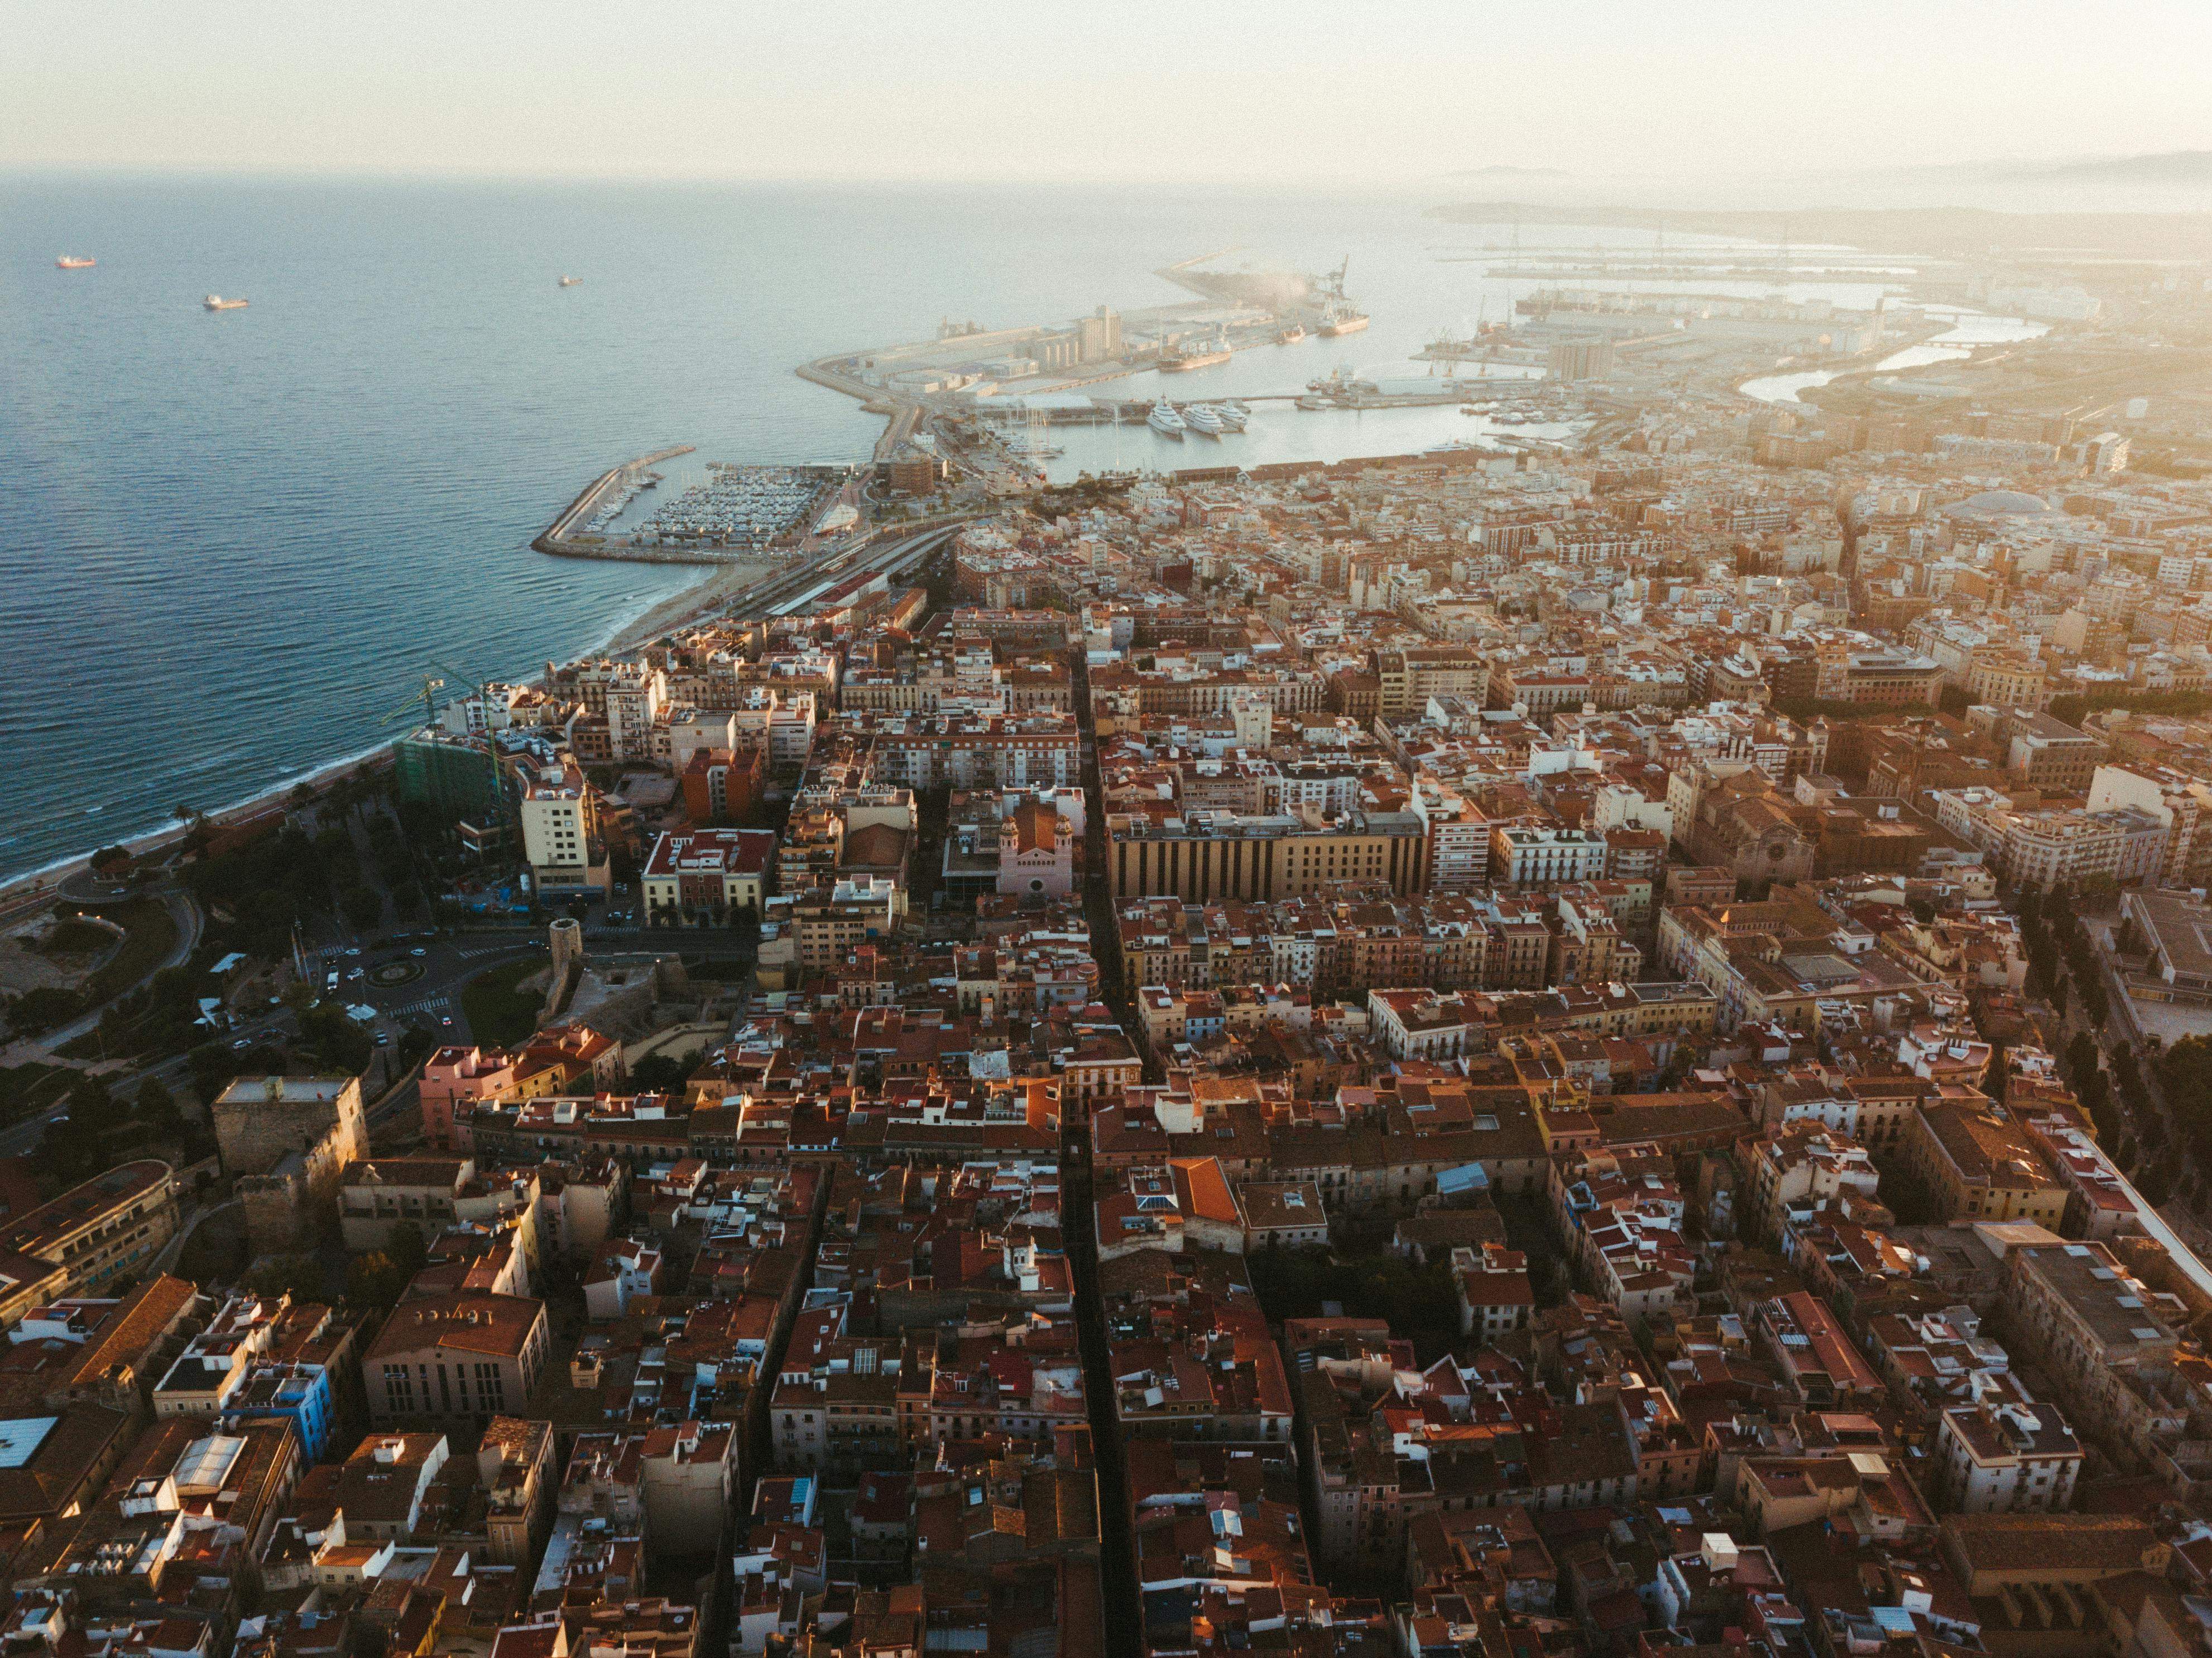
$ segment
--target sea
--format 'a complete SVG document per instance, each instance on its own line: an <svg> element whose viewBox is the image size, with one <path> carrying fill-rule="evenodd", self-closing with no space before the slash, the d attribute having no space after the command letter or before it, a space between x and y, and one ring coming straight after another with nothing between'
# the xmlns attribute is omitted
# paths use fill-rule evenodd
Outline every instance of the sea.
<svg viewBox="0 0 2212 1658"><path fill-rule="evenodd" d="M1295 392L1337 368L1410 384L1427 340L1508 315L1516 285L1486 278L1480 252L1519 241L1516 228L1443 223L1424 210L1452 191L1382 197L1036 186L980 188L44 175L0 177L0 878L10 879L171 823L180 810L222 811L386 744L420 717L423 679L516 678L592 648L702 574L695 568L545 557L527 544L597 472L670 444L694 445L660 494L714 461L798 463L865 459L881 422L792 369L828 352L930 337L945 319L1002 327L1188 299L1157 271L1194 256L1315 272L1336 270L1374 320L1363 334L1245 352L1218 369L1109 382L1100 393L1182 398ZM1171 442L1142 428L1054 431L1054 473L1399 452L1477 436L1486 423L1453 407L1312 415L1266 405L1242 436ZM1872 303L1881 277L1743 289ZM1650 233L1543 227L1541 243L1649 247ZM245 310L205 311L206 294L247 299ZM92 270L57 270L62 254L95 258Z"/></svg>

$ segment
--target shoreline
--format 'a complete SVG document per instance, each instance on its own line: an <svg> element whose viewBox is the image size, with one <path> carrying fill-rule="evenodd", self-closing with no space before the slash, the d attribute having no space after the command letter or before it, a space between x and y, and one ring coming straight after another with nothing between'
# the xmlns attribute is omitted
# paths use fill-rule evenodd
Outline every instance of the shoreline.
<svg viewBox="0 0 2212 1658"><path fill-rule="evenodd" d="M621 654L634 651L674 628L701 618L773 573L773 567L750 562L701 568L701 579L625 619L618 613L596 644L586 645L575 654ZM100 841L85 850L0 878L0 924L12 919L13 913L54 900L62 884L88 869L93 853L107 846L122 846L137 856L161 850L183 839L185 827L173 823ZM288 778L207 813L204 820L214 828L234 825L285 805L294 790L305 783L319 792L361 767L387 764L392 739L387 738L362 749L307 766Z"/></svg>
<svg viewBox="0 0 2212 1658"><path fill-rule="evenodd" d="M172 823L103 840L85 850L0 877L0 924L12 918L13 913L54 900L63 883L88 870L93 853L107 846L122 846L137 856L159 851L183 839L184 826ZM288 777L206 813L205 821L212 827L233 826L283 805L302 783L321 793L333 782L362 767L380 768L387 762L393 738L386 738L366 747L304 767ZM732 573L718 570L624 621L618 613L599 644L586 647L581 653L635 650L630 635L650 623L653 632L664 631L683 617L663 618L663 613L697 605L697 595Z"/></svg>
<svg viewBox="0 0 2212 1658"><path fill-rule="evenodd" d="M0 879L0 922L12 918L11 912L55 899L63 883L88 870L93 854L108 846L120 846L140 858L182 841L187 832L185 826L173 822L166 826L105 840L87 852L69 855ZM214 829L234 826L285 805L294 790L304 785L321 793L331 784L363 768L376 769L388 762L389 741L303 768L277 786L205 813L204 822Z"/></svg>
<svg viewBox="0 0 2212 1658"><path fill-rule="evenodd" d="M702 578L625 623L619 623L599 649L608 653L621 654L638 649L675 628L700 619L773 574L773 567L725 567L704 573Z"/></svg>

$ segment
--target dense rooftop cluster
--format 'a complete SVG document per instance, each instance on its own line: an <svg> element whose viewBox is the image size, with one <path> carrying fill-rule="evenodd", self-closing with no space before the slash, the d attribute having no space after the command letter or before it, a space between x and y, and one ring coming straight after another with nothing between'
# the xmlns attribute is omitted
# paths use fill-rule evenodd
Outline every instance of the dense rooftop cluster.
<svg viewBox="0 0 2212 1658"><path fill-rule="evenodd" d="M357 1078L244 1078L204 1103L219 1155L201 1180L143 1159L61 1192L0 1181L0 1646L10 1658L908 1658L927 1652L1629 1658L1675 1647L1776 1658L2212 1651L2212 1275L2188 1201L2198 1100L2163 1094L2152 1054L2210 1029L2212 515L2201 483L2129 472L2124 443L2074 418L1897 392L1869 406L1759 405L1706 388L1617 404L1578 445L1082 482L964 525L925 589L866 575L458 699L400 750L398 787L511 850L541 896L634 890L650 948L605 952L557 926L538 1028L520 1042L438 1046L404 1084L417 1110L373 1117ZM257 1266L234 1284L182 1277L180 1227L233 1200ZM388 1296L269 1288L262 1266L315 1255L387 1260ZM739 969L690 948L740 938Z"/></svg>

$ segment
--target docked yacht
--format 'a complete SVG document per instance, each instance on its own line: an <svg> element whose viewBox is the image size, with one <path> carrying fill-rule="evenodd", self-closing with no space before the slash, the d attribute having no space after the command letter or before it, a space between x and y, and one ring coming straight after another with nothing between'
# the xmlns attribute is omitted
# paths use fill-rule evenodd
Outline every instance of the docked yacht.
<svg viewBox="0 0 2212 1658"><path fill-rule="evenodd" d="M1180 440L1185 435L1188 428L1186 420L1164 398L1154 404L1146 422L1153 430L1163 435Z"/></svg>
<svg viewBox="0 0 2212 1658"><path fill-rule="evenodd" d="M1214 411L1224 430L1234 433L1244 431L1250 416L1249 407L1238 400L1229 400L1214 405Z"/></svg>
<svg viewBox="0 0 2212 1658"><path fill-rule="evenodd" d="M1187 406L1182 412L1183 420L1188 428L1201 434L1218 438L1224 428L1224 424L1218 411L1210 405L1201 404Z"/></svg>

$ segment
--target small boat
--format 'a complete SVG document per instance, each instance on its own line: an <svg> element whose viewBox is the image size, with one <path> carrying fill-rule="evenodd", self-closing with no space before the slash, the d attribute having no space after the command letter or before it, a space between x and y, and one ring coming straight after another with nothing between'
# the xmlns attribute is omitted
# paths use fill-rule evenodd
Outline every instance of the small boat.
<svg viewBox="0 0 2212 1658"><path fill-rule="evenodd" d="M558 279L558 286L564 288L581 284L583 278L564 275Z"/></svg>
<svg viewBox="0 0 2212 1658"><path fill-rule="evenodd" d="M63 270L79 270L94 268L97 264L94 258L64 255L58 258L56 263L58 268Z"/></svg>
<svg viewBox="0 0 2212 1658"><path fill-rule="evenodd" d="M1285 345L1299 343L1306 337L1306 331L1303 325L1294 324L1279 331L1277 336L1278 343Z"/></svg>
<svg viewBox="0 0 2212 1658"><path fill-rule="evenodd" d="M1188 428L1201 434L1218 438L1224 428L1220 416L1212 406L1201 404L1190 405L1182 410L1182 416Z"/></svg>
<svg viewBox="0 0 2212 1658"><path fill-rule="evenodd" d="M1188 430L1186 420L1164 398L1155 403L1149 414L1146 423L1158 434L1181 440Z"/></svg>
<svg viewBox="0 0 2212 1658"><path fill-rule="evenodd" d="M1300 410L1316 411L1328 408L1329 404L1327 399L1311 393L1299 395L1295 400L1295 407Z"/></svg>
<svg viewBox="0 0 2212 1658"><path fill-rule="evenodd" d="M243 298L226 299L210 293L203 301L204 309L212 312L246 308L250 301Z"/></svg>

